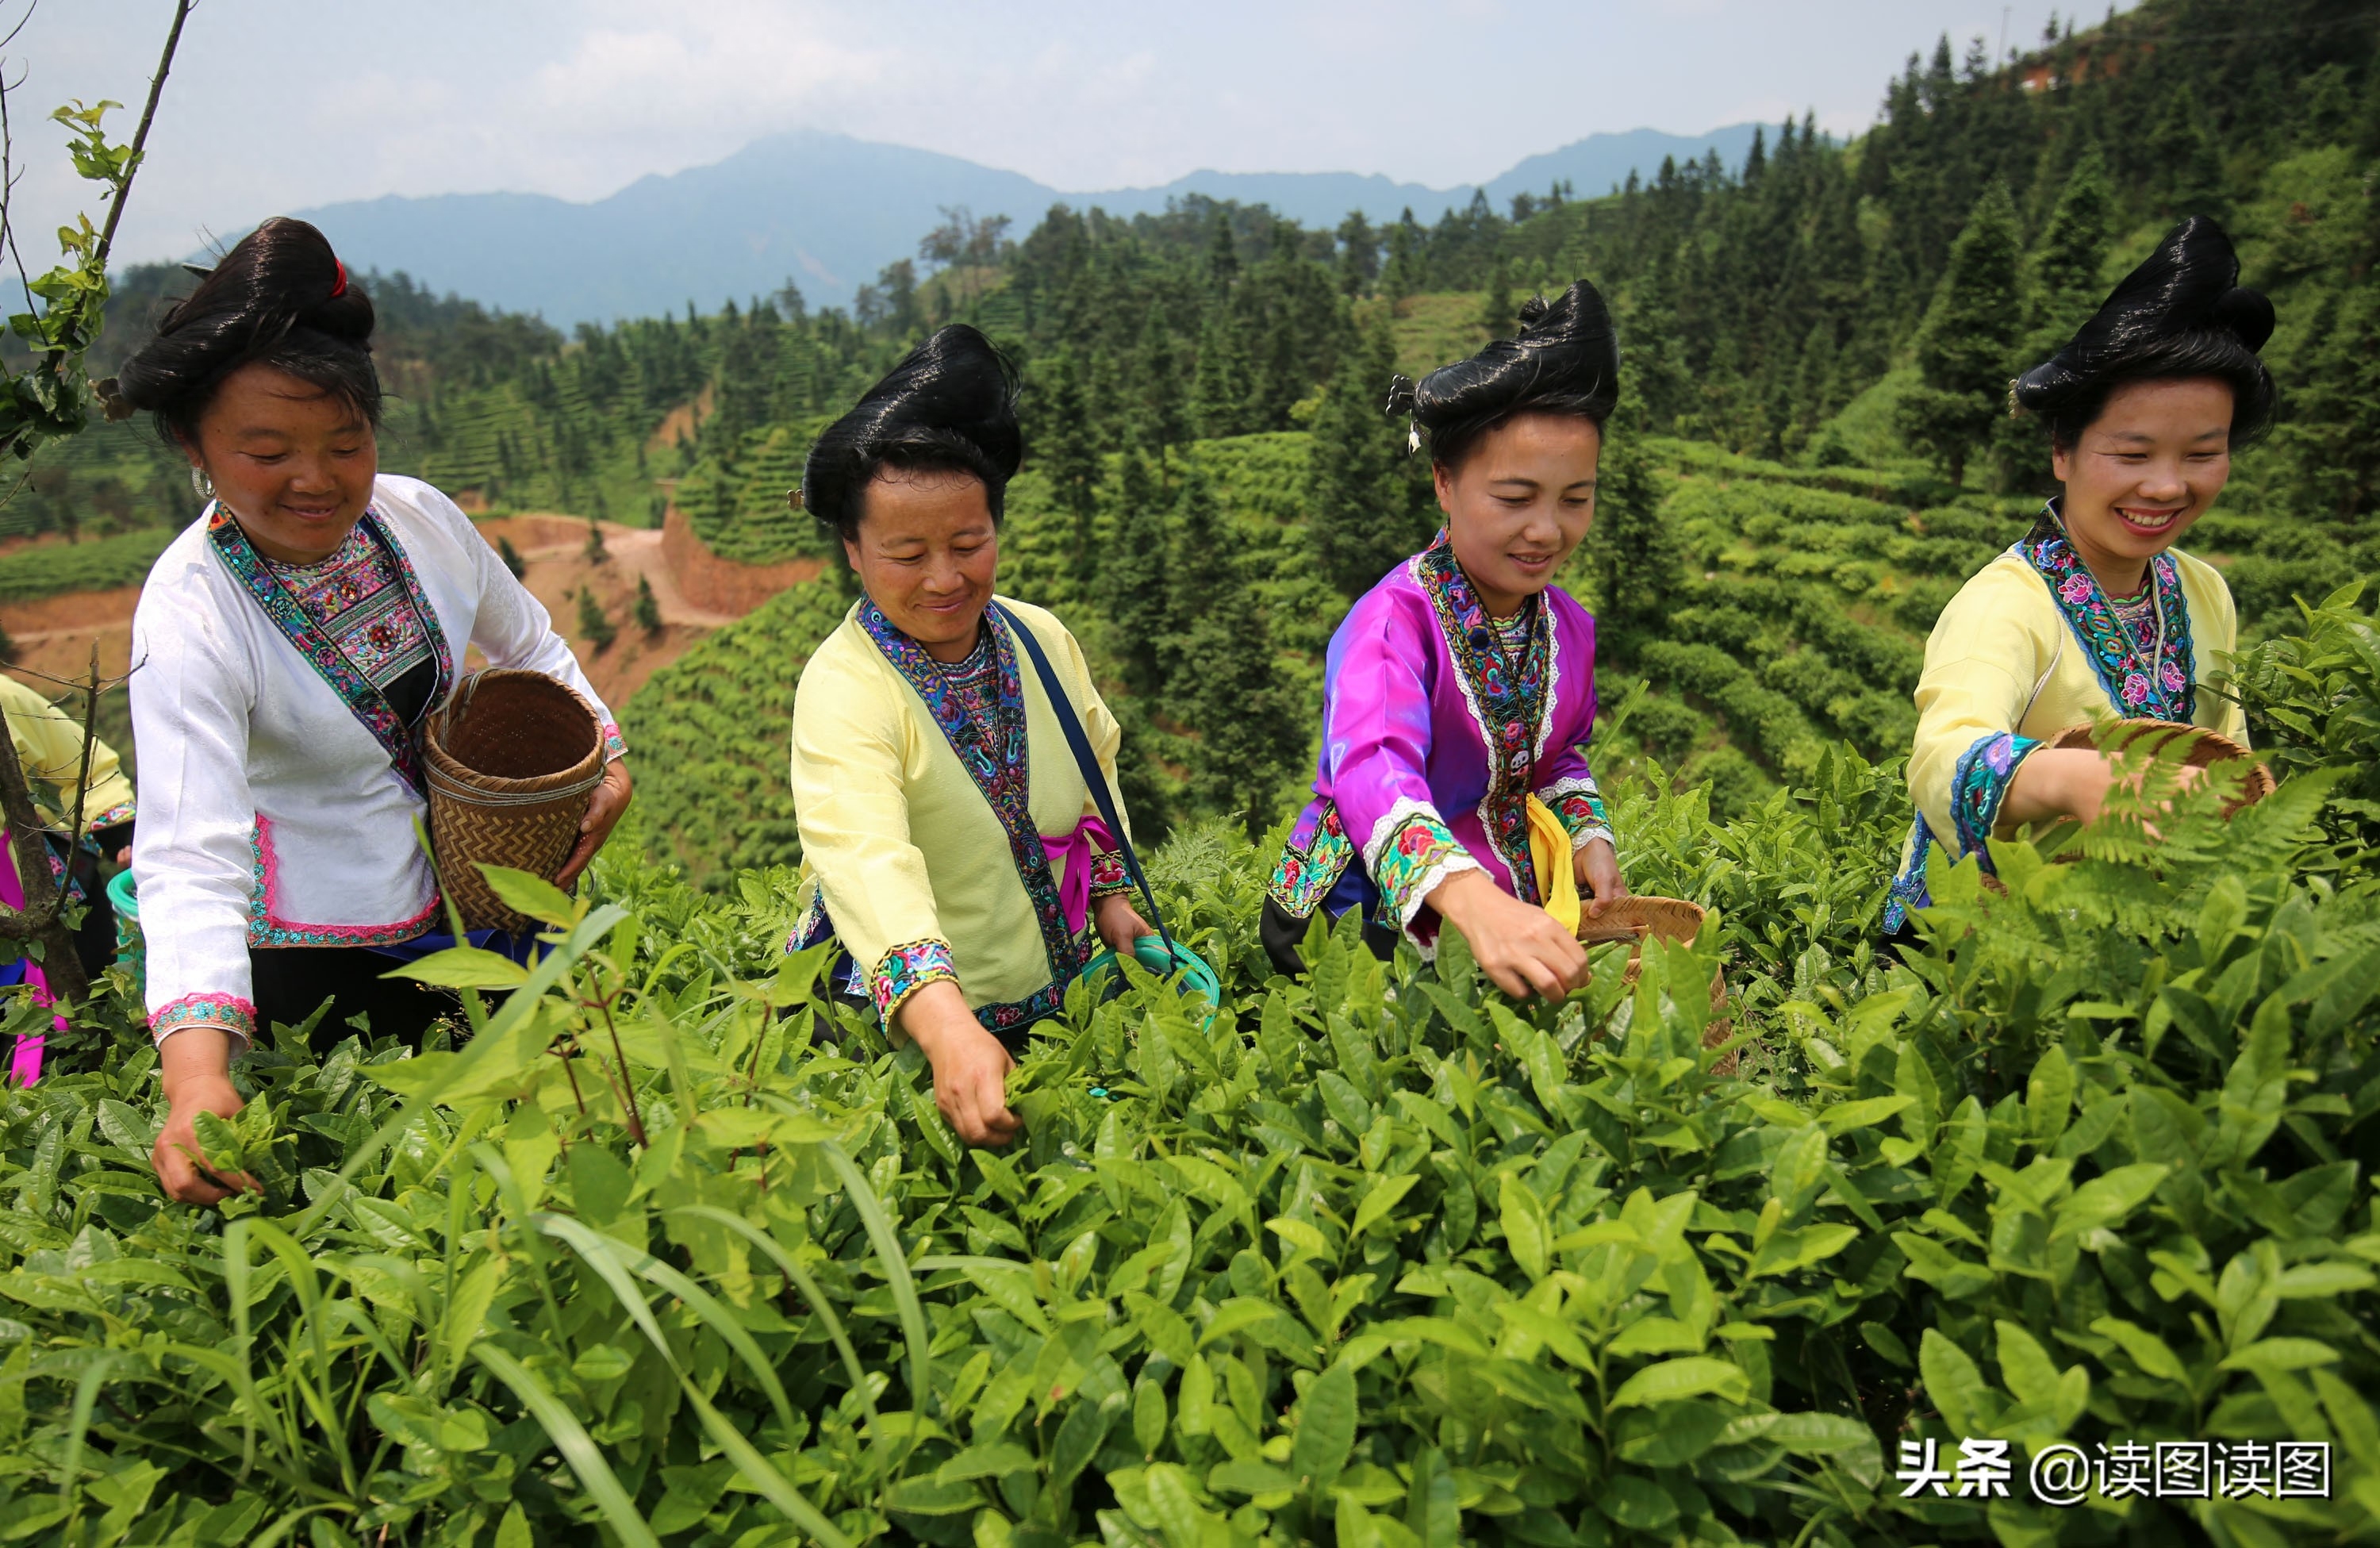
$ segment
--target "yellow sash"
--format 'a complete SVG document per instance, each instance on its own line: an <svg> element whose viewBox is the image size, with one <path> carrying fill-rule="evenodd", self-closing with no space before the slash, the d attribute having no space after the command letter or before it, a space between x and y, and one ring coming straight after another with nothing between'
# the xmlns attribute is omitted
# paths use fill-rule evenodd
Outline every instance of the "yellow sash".
<svg viewBox="0 0 2380 1548"><path fill-rule="evenodd" d="M1570 834L1554 812L1536 795L1525 798L1531 854L1546 911L1574 936L1580 924L1582 906L1575 877L1572 844Z"/></svg>

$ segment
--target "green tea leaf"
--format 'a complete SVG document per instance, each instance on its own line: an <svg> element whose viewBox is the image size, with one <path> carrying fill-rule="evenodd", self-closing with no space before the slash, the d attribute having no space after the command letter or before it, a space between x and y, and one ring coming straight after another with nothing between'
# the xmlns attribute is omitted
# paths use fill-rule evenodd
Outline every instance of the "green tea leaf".
<svg viewBox="0 0 2380 1548"><path fill-rule="evenodd" d="M1289 1469L1301 1481L1311 1481L1317 1498L1322 1497L1342 1470L1353 1449L1358 1420L1356 1377L1343 1362L1331 1365L1312 1382L1300 1402L1299 1418L1293 1435Z"/></svg>

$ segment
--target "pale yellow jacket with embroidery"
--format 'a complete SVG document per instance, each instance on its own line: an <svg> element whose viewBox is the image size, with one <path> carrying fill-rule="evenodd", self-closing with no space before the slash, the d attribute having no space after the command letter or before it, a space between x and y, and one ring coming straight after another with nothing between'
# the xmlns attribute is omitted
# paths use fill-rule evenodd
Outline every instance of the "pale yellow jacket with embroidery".
<svg viewBox="0 0 2380 1548"><path fill-rule="evenodd" d="M791 782L802 849L804 929L815 919L811 904L822 904L843 945L868 974L874 999L888 1015L917 982L898 982L890 995L882 984L888 954L923 943L946 945L960 988L973 1008L1020 1006L1054 983L1049 953L1003 827L921 699L863 628L856 604L812 656L800 676L792 725ZM1064 839L1096 809L1031 659L1019 648L1014 654L1027 720L1030 809L1040 835ZM1060 675L1111 789L1121 729L1098 692L1080 647L1061 621L1043 609L1002 598L1001 603L1030 628ZM1053 879L1062 879L1064 865L1052 860Z"/></svg>
<svg viewBox="0 0 2380 1548"><path fill-rule="evenodd" d="M1940 614L1927 645L1924 672L1914 698L1920 718L1908 773L1914 803L1936 839L1956 855L1958 845L1951 810L1952 783L1959 760L1980 738L2005 731L2045 741L2075 725L2118 718L2121 713L2095 673L2090 656L2038 570L2014 551L2004 553L1968 581ZM2220 574L2204 562L2173 551L2189 616L2195 682L2194 723L2246 745L2245 712L2213 689L2227 676L2227 656L2237 648L2235 604Z"/></svg>
<svg viewBox="0 0 2380 1548"><path fill-rule="evenodd" d="M74 788L82 756L82 725L32 688L0 674L0 708L5 708L11 740L40 818L54 833L61 835L74 815ZM103 741L94 740L83 802L83 835L128 821L134 815L134 791L116 753ZM4 847L8 854L6 862L14 875L13 847Z"/></svg>

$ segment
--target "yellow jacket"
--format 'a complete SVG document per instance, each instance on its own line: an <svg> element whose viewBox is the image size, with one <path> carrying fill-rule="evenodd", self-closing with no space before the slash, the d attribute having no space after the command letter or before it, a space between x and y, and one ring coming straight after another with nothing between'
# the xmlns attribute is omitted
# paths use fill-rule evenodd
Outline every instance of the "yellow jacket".
<svg viewBox="0 0 2380 1548"><path fill-rule="evenodd" d="M12 744L23 771L38 816L52 832L61 835L73 816L74 786L82 756L82 725L28 685L0 674L0 708L5 708ZM115 752L103 741L94 740L83 803L82 837L133 819L135 793ZM8 850L8 862L14 874L13 847L0 847Z"/></svg>
<svg viewBox="0 0 2380 1548"><path fill-rule="evenodd" d="M1915 701L1920 715L1908 773L1916 818L1881 922L1888 934L1900 929L1910 908L1926 905L1925 868L1931 846L1940 843L1953 859L1976 851L1990 871L1986 838L2007 831L1998 813L2018 767L2037 747L2074 725L2117 718L2186 720L2246 745L2245 711L2216 690L2237 645L2236 609L2220 573L2199 560L2171 550L2150 564L2164 629L2146 648L2126 634L2095 579L2059 537L2026 538L1973 577L1941 613L1931 635Z"/></svg>
<svg viewBox="0 0 2380 1548"><path fill-rule="evenodd" d="M1006 826L959 756L914 681L935 690L930 665L915 657L916 680L895 666L878 639L917 652L863 601L814 653L800 676L792 725L790 775L803 854L804 913L792 945L839 936L887 1021L910 993L937 979L954 978L981 1021L998 1032L1053 1011L1086 955L1084 936L1061 923L1045 928L1067 864L1037 843L1069 839L1095 808L1031 661L1002 635L1001 656L1026 710L1030 836ZM1046 610L1001 599L1031 629L1060 673L1111 789L1120 733L1070 632ZM1095 839L1075 852L1090 865L1093 894L1123 890L1121 862ZM1051 885L1038 898L1028 888L1032 842Z"/></svg>

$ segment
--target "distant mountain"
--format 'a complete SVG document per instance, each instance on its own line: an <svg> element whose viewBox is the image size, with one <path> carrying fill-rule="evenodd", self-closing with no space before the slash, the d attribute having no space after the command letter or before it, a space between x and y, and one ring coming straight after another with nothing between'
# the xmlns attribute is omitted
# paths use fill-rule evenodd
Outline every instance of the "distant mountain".
<svg viewBox="0 0 2380 1548"><path fill-rule="evenodd" d="M1158 212L1187 194L1263 204L1309 225L1333 225L1352 209L1382 222L1408 208L1425 224L1471 201L1474 185L1441 189L1355 174L1193 173L1161 187L1071 193L957 157L810 129L765 138L715 165L641 179L602 200L582 204L540 195L503 193L377 199L295 212L322 227L357 267L406 272L421 283L502 308L540 314L561 326L650 314L773 292L791 277L815 305L844 305L887 263L912 254L944 206L965 206L980 216L1007 213L1024 229L1058 201L1123 215ZM1583 196L1603 193L1634 169L1650 176L1665 155L1696 159L1714 147L1730 165L1741 161L1754 130L1746 124L1692 138L1645 129L1595 136L1526 160L1483 188L1500 209L1520 191L1540 192L1563 177Z"/></svg>

